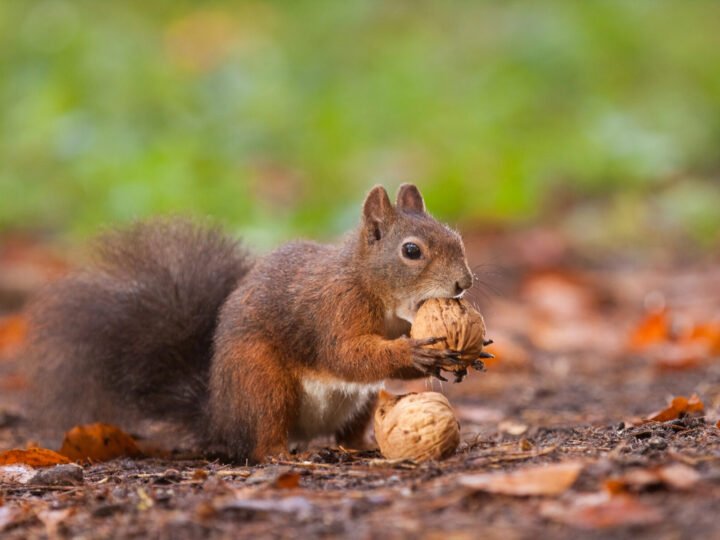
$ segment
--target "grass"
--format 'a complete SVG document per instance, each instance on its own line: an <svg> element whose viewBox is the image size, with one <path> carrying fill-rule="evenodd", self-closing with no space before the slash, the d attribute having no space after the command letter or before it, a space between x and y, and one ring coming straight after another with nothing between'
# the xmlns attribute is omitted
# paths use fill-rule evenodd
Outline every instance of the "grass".
<svg viewBox="0 0 720 540"><path fill-rule="evenodd" d="M713 1L479 2L270 1L266 2L107 2L58 0L42 2L2 2L0 13L0 228L35 228L84 235L102 225L165 212L211 214L240 228L258 243L299 234L336 234L357 219L357 205L371 184L415 181L423 187L434 211L449 220L544 221L559 197L618 201L656 199L657 206L670 208L669 224L708 237L720 227L717 147L720 136L720 35L716 31L720 5ZM680 191L683 208L670 204Z"/></svg>

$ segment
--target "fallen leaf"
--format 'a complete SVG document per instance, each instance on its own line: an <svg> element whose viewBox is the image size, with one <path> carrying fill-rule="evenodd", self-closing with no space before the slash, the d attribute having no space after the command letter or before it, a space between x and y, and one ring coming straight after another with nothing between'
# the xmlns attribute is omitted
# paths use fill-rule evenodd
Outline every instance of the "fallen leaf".
<svg viewBox="0 0 720 540"><path fill-rule="evenodd" d="M12 315L6 317L0 318L0 357L4 357L9 356L17 351L23 344L27 335L28 325L26 318L21 315Z"/></svg>
<svg viewBox="0 0 720 540"><path fill-rule="evenodd" d="M646 348L643 354L649 360L659 368L675 370L695 368L707 360L709 356L709 351L707 345L701 342L694 342L690 341L681 343L671 342L663 342Z"/></svg>
<svg viewBox="0 0 720 540"><path fill-rule="evenodd" d="M668 486L678 490L687 490L694 486L701 478L700 474L693 468L683 464L677 463L658 468L658 473L663 483Z"/></svg>
<svg viewBox="0 0 720 540"><path fill-rule="evenodd" d="M291 470L290 472L285 472L279 475L272 484L272 487L280 489L293 489L299 487L300 479L300 474Z"/></svg>
<svg viewBox="0 0 720 540"><path fill-rule="evenodd" d="M665 466L646 468L637 468L626 472L620 476L607 480L604 485L605 489L613 494L625 493L629 490L639 491L651 487L660 485L679 490L687 490L694 486L700 479L699 473L693 468L683 464L677 463Z"/></svg>
<svg viewBox="0 0 720 540"><path fill-rule="evenodd" d="M499 422L498 427L498 431L512 435L517 436L524 434L528 430L529 426L528 425L510 420Z"/></svg>
<svg viewBox="0 0 720 540"><path fill-rule="evenodd" d="M486 407L482 406L461 404L457 406L455 409L456 414L461 421L473 424L496 423L502 420L503 416L503 412L499 409Z"/></svg>
<svg viewBox="0 0 720 540"><path fill-rule="evenodd" d="M143 455L132 437L116 427L108 424L97 423L77 426L66 433L62 446L59 452L74 461L88 461L97 462L108 461L120 457L139 457Z"/></svg>
<svg viewBox="0 0 720 540"><path fill-rule="evenodd" d="M628 346L631 351L641 351L649 345L660 343L668 340L670 336L670 324L668 312L666 309L650 312L637 326L631 334Z"/></svg>
<svg viewBox="0 0 720 540"><path fill-rule="evenodd" d="M192 474L191 479L195 481L203 481L207 479L209 475L207 471L202 469L195 469Z"/></svg>
<svg viewBox="0 0 720 540"><path fill-rule="evenodd" d="M525 467L509 472L488 473L463 476L459 478L459 484L474 490L507 495L522 496L547 495L549 496L558 495L570 488L576 480L583 467L583 463L574 461L547 465Z"/></svg>
<svg viewBox="0 0 720 540"><path fill-rule="evenodd" d="M553 319L548 317L540 316L534 318L529 328L529 337L532 344L540 349L557 353L562 353L582 351L589 348L606 351L614 351L620 348L621 343L618 339L617 331L606 319L594 314L588 314L566 319Z"/></svg>
<svg viewBox="0 0 720 540"><path fill-rule="evenodd" d="M640 353L661 368L670 369L683 369L694 368L712 357L720 353L720 323L714 321L710 322L695 324L680 316L672 316L668 310L664 308L662 310L650 312L632 333L628 343L628 350Z"/></svg>
<svg viewBox="0 0 720 540"><path fill-rule="evenodd" d="M564 271L544 271L531 274L521 286L521 293L530 308L552 318L567 320L592 312L598 303L598 293L595 289L595 285L583 276Z"/></svg>
<svg viewBox="0 0 720 540"><path fill-rule="evenodd" d="M652 422L663 422L676 419L683 415L695 412L703 412L704 405L697 395L693 394L690 398L679 396L674 397L666 408L649 415L646 417L645 421Z"/></svg>
<svg viewBox="0 0 720 540"><path fill-rule="evenodd" d="M628 495L613 495L603 492L576 497L571 503L552 501L547 501L541 507L540 512L542 516L553 521L584 529L608 528L612 527L636 525L648 525L660 522L663 518L660 511L645 504L635 497Z"/></svg>
<svg viewBox="0 0 720 540"><path fill-rule="evenodd" d="M491 333L494 342L483 349L496 357L482 360L487 368L507 370L514 370L526 368L529 364L530 360L529 354L526 348L518 342L518 340L509 333L493 329Z"/></svg>
<svg viewBox="0 0 720 540"><path fill-rule="evenodd" d="M33 467L45 467L70 463L70 461L67 457L49 449L39 448L30 448L28 449L18 449L10 450L0 453L0 465L23 464Z"/></svg>
<svg viewBox="0 0 720 540"><path fill-rule="evenodd" d="M697 342L705 343L712 354L720 354L720 322L711 322L713 323L698 324L693 327L689 335L686 339Z"/></svg>

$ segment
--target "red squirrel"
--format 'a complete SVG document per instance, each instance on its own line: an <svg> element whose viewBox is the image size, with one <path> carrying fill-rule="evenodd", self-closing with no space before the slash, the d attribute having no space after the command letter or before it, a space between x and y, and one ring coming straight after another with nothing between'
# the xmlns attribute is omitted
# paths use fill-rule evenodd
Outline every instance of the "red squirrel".
<svg viewBox="0 0 720 540"><path fill-rule="evenodd" d="M343 446L360 447L383 381L389 378L412 379L434 375L461 362L457 351L428 348L440 338L417 340L408 337L410 326L421 303L431 297L459 297L474 284L460 234L431 217L416 186L403 184L393 205L384 188L377 186L365 197L360 225L337 244L327 245L304 241L291 242L255 260L235 241L216 228L178 219L148 221L99 237L95 264L48 286L32 303L29 357L34 391L32 405L39 416L60 430L82 422L105 421L136 431L148 421L173 425L200 447L242 461L258 462L287 452L290 444L332 434Z"/></svg>

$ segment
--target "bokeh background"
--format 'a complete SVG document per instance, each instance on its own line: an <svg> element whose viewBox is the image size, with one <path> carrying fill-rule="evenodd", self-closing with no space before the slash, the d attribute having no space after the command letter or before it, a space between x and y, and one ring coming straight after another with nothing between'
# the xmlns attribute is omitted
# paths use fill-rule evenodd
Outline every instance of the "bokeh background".
<svg viewBox="0 0 720 540"><path fill-rule="evenodd" d="M230 225L261 249L298 234L332 237L356 223L361 196L375 183L418 182L435 214L463 226L554 224L610 245L674 238L714 247L720 225L720 3L711 0L681 1L526 2L512 1L204 1L8 1L0 3L0 231L41 231L76 241L104 226L160 213L211 215Z"/></svg>

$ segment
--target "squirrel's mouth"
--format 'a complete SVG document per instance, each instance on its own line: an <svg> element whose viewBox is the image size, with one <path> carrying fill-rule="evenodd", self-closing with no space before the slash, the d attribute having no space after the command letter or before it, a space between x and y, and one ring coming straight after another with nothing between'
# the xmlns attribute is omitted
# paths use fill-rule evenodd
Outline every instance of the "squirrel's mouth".
<svg viewBox="0 0 720 540"><path fill-rule="evenodd" d="M464 289L462 292L453 296L439 294L422 298L422 299L415 303L414 308L414 313L416 313L424 303L428 300L432 298L448 298L459 299L463 298L466 292Z"/></svg>
<svg viewBox="0 0 720 540"><path fill-rule="evenodd" d="M409 299L399 305L395 313L397 317L406 321L412 324L417 313L423 304L428 300L432 298L462 298L465 292L465 291L455 296L451 296L443 294L438 291L439 294L433 294L424 297L419 300Z"/></svg>

